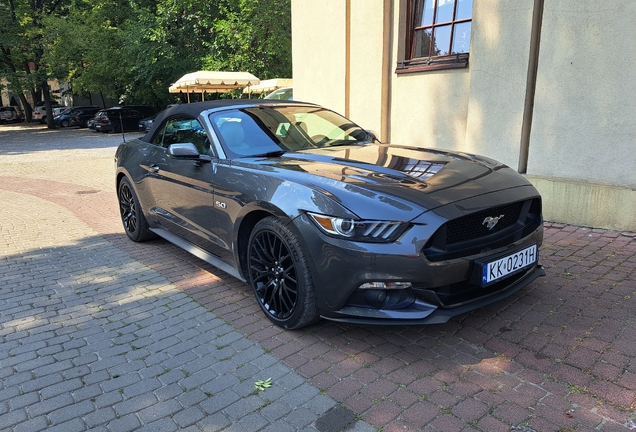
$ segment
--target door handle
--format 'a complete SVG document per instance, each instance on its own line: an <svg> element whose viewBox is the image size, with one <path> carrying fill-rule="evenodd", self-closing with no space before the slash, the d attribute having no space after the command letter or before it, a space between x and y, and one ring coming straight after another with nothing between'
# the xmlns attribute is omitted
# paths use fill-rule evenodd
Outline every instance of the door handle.
<svg viewBox="0 0 636 432"><path fill-rule="evenodd" d="M160 169L158 165L154 164L150 165L149 167L152 171L156 173L157 171L158 173Z"/></svg>

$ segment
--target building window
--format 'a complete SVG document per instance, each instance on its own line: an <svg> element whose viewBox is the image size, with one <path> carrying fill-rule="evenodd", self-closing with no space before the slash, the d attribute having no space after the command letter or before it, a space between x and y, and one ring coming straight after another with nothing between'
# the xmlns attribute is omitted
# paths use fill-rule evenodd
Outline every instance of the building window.
<svg viewBox="0 0 636 432"><path fill-rule="evenodd" d="M470 39L472 19L472 0L408 0L408 19L406 51L405 60L398 62L397 73L405 72L466 67L468 63L468 55L470 47Z"/></svg>

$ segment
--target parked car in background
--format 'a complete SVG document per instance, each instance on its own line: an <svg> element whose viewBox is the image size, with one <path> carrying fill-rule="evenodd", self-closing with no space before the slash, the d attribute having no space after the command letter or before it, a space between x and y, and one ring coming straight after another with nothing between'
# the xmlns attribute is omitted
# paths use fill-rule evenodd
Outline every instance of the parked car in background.
<svg viewBox="0 0 636 432"><path fill-rule="evenodd" d="M19 108L14 106L7 106L5 107L0 107L0 123L7 123L20 122L24 121L24 116Z"/></svg>
<svg viewBox="0 0 636 432"><path fill-rule="evenodd" d="M69 119L68 114L74 109L71 107L66 107L64 108L57 108L53 109L53 120L56 126L67 127L69 126Z"/></svg>
<svg viewBox="0 0 636 432"><path fill-rule="evenodd" d="M47 113L45 105L41 104L42 105L37 105L34 109L32 113L32 120L34 121L38 121L42 123L46 123L47 121ZM56 104L52 104L52 109L59 108L65 108L64 106L54 103Z"/></svg>
<svg viewBox="0 0 636 432"><path fill-rule="evenodd" d="M158 113L151 116L145 118L139 121L138 126L139 124L139 130L142 131L149 131L155 119L160 113ZM179 105L180 104L168 104L167 107L168 108Z"/></svg>
<svg viewBox="0 0 636 432"><path fill-rule="evenodd" d="M65 113L60 114L59 119L56 116L55 122L60 124L61 127L73 126L86 127L86 121L94 117L100 109L97 105L87 105L85 106L81 106L73 107L72 109Z"/></svg>
<svg viewBox="0 0 636 432"><path fill-rule="evenodd" d="M273 91L266 96L265 95L265 99L284 100L293 100L293 88L291 87L285 87Z"/></svg>
<svg viewBox="0 0 636 432"><path fill-rule="evenodd" d="M122 105L120 106L113 107L111 108L116 108L133 109L143 114L147 117L154 115L156 112L151 106L147 105Z"/></svg>
<svg viewBox="0 0 636 432"><path fill-rule="evenodd" d="M250 285L262 311L274 324L287 328L300 328L323 318L358 324L403 325L444 323L451 318L491 304L511 296L545 273L538 259L543 238L542 199L532 184L515 170L487 157L422 147L421 142L396 145L379 143L374 135L343 116L314 104L260 99L256 100L221 100L180 105L161 112L145 136L122 143L116 151L116 183L121 221L131 241L143 241L158 235Z"/></svg>
<svg viewBox="0 0 636 432"><path fill-rule="evenodd" d="M94 106L85 106L87 107L82 107L78 110L70 114L70 126L78 126L81 128L85 127L89 127L89 122L91 122L94 118L97 113L101 108Z"/></svg>
<svg viewBox="0 0 636 432"><path fill-rule="evenodd" d="M141 119L138 123L139 130L142 131L149 131L157 115L156 113L155 115Z"/></svg>
<svg viewBox="0 0 636 432"><path fill-rule="evenodd" d="M146 117L146 114L134 109L127 107L114 107L105 110L101 110L94 116L94 128L96 131L107 132L117 132L138 130L138 121Z"/></svg>
<svg viewBox="0 0 636 432"><path fill-rule="evenodd" d="M53 114L54 118L62 113L67 111L73 107L62 106L60 107L53 108Z"/></svg>
<svg viewBox="0 0 636 432"><path fill-rule="evenodd" d="M96 106L77 106L68 108L62 111L58 115L54 114L54 121L57 126L64 127L68 127L72 125L72 117L86 109L94 109L93 113L91 117L100 109Z"/></svg>

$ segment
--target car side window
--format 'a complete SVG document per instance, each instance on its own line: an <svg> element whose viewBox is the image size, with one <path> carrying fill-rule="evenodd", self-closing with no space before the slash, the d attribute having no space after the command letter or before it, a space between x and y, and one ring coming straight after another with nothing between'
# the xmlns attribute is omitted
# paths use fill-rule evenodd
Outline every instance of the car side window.
<svg viewBox="0 0 636 432"><path fill-rule="evenodd" d="M210 147L208 138L204 129L201 125L198 120L185 117L176 117L167 120L162 128L153 138L152 143L161 147L168 148L171 144L182 143L191 143L195 145L200 154L207 155Z"/></svg>

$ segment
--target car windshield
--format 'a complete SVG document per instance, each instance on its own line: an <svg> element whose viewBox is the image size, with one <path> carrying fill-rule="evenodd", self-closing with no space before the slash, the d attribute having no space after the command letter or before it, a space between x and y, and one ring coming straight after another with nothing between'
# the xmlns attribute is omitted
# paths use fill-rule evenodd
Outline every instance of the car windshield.
<svg viewBox="0 0 636 432"><path fill-rule="evenodd" d="M243 156L273 155L288 151L297 151L336 146L369 143L374 137L349 120L333 112L323 108L308 106L269 106L229 110L210 114L210 120L231 156Z"/></svg>

